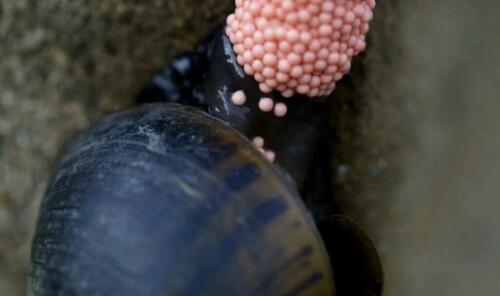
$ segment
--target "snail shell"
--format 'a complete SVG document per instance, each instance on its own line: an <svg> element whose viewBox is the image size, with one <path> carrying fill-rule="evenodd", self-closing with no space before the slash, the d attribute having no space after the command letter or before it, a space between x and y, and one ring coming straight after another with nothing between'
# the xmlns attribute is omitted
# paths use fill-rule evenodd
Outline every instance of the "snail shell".
<svg viewBox="0 0 500 296"><path fill-rule="evenodd" d="M29 295L334 295L333 279L328 256L319 234L294 188L252 145L248 140L222 122L193 108L169 104L145 105L105 117L71 143L59 164L43 200L33 245L29 281Z"/></svg>

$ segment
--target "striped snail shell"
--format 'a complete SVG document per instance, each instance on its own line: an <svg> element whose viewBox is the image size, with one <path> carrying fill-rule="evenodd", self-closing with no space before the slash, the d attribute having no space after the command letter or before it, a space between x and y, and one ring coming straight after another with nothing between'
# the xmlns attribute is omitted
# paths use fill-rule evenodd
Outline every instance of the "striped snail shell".
<svg viewBox="0 0 500 296"><path fill-rule="evenodd" d="M334 283L329 259L321 237L295 189L280 172L259 153L245 137L221 121L193 108L172 104L143 105L105 117L79 136L68 147L57 168L44 198L33 244L29 282L29 295L334 295Z"/></svg>

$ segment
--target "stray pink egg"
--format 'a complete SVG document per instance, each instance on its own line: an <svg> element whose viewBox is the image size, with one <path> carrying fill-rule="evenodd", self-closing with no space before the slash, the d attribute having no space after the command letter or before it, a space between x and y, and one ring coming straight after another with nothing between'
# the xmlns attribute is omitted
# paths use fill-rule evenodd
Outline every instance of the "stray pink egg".
<svg viewBox="0 0 500 296"><path fill-rule="evenodd" d="M226 33L229 37L237 55L237 61L244 68L246 73L256 79L262 92L267 93L277 90L285 97L290 97L297 93L305 94L311 97L327 95L334 91L336 81L342 78L349 70L352 59L366 48L365 36L369 29L369 23L373 17L373 10L376 4L374 0L236 0L236 11L227 18ZM313 75L322 79L318 80L300 79L305 75ZM273 105L267 112L273 110Z"/></svg>
<svg viewBox="0 0 500 296"><path fill-rule="evenodd" d="M269 151L265 151L265 155L266 157L269 161L269 162L273 163L275 161L276 157L276 155L274 151L268 150Z"/></svg>
<svg viewBox="0 0 500 296"><path fill-rule="evenodd" d="M263 138L259 136L258 136L254 138L253 139L252 141L254 145L258 148L263 148L265 143Z"/></svg>
<svg viewBox="0 0 500 296"><path fill-rule="evenodd" d="M274 108L274 113L276 117L284 117L287 113L288 109L286 104L282 103L277 103Z"/></svg>
<svg viewBox="0 0 500 296"><path fill-rule="evenodd" d="M264 112L269 112L273 110L274 106L274 102L271 98L263 97L265 98L261 98L258 105L260 110Z"/></svg>
<svg viewBox="0 0 500 296"><path fill-rule="evenodd" d="M234 92L231 98L232 101L235 105L240 106L244 105L245 104L247 99L245 93L241 90Z"/></svg>

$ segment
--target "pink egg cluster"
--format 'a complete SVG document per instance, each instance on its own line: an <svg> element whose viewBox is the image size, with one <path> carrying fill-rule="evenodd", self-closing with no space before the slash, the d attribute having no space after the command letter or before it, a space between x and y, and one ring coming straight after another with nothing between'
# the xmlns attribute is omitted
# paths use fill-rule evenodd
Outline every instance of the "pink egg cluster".
<svg viewBox="0 0 500 296"><path fill-rule="evenodd" d="M227 18L226 33L230 38L239 63L248 75L252 75L257 81L262 92L269 93L276 89L286 98L298 93L312 97L329 95L334 89L337 82L350 70L352 58L365 49L365 36L369 29L369 23L373 16L372 11L375 6L375 0L236 0L236 11Z"/></svg>

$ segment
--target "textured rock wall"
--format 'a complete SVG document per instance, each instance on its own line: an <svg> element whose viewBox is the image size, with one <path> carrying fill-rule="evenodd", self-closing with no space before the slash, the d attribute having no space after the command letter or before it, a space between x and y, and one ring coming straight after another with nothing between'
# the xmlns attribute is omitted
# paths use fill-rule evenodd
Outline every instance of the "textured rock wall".
<svg viewBox="0 0 500 296"><path fill-rule="evenodd" d="M214 22L218 22L231 6L231 1L209 0L186 0L176 1L150 0L146 1L114 0L69 1L59 0L36 1L26 0L1 0L0 5L0 295L24 295L25 275L30 241L38 204L50 173L50 169L62 144L73 134L84 127L101 114L130 104L135 94L153 72L159 70L169 58L180 51L190 48Z"/></svg>

